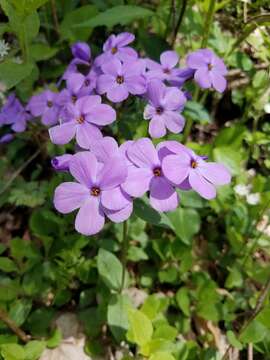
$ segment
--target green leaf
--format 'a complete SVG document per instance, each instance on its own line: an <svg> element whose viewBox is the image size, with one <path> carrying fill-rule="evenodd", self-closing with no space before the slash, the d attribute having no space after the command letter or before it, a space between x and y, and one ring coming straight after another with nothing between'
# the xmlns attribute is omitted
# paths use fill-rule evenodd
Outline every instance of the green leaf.
<svg viewBox="0 0 270 360"><path fill-rule="evenodd" d="M92 18L96 16L98 12L97 8L93 5L86 5L80 7L73 11L67 13L65 17L60 26L61 35L63 39L67 39L71 42L78 41L78 40L85 41L88 39L91 34L92 30L91 26L81 27L81 25L87 21L91 21Z"/></svg>
<svg viewBox="0 0 270 360"><path fill-rule="evenodd" d="M30 64L19 64L15 63L10 60L6 60L5 62L1 63L0 64L0 82L4 83L7 89L8 90L15 86L28 76L30 75L33 68L33 65L29 63Z"/></svg>
<svg viewBox="0 0 270 360"><path fill-rule="evenodd" d="M25 357L25 352L23 347L17 344L4 344L0 346L1 352L2 357L3 355L4 360L26 360Z"/></svg>
<svg viewBox="0 0 270 360"><path fill-rule="evenodd" d="M233 175L236 175L240 173L241 168L241 164L243 160L243 156L242 156L241 152L234 149L229 146L224 146L216 148L213 151L214 160L221 163L226 166L227 166Z"/></svg>
<svg viewBox="0 0 270 360"><path fill-rule="evenodd" d="M51 336L47 341L46 346L49 348L56 348L61 343L62 339L62 334L60 329L58 328L56 328Z"/></svg>
<svg viewBox="0 0 270 360"><path fill-rule="evenodd" d="M47 2L49 1L47 0L11 0L11 2L14 6L17 11L22 15L24 15L32 13Z"/></svg>
<svg viewBox="0 0 270 360"><path fill-rule="evenodd" d="M180 207L178 209L173 212L167 214L168 217L172 224L175 233L185 244L190 245L191 241L193 237L200 229L200 217L197 211L193 209L184 209Z"/></svg>
<svg viewBox="0 0 270 360"><path fill-rule="evenodd" d="M46 346L46 342L44 341L29 341L31 342L27 343L25 347L24 346L25 356L24 360L38 360L42 354Z"/></svg>
<svg viewBox="0 0 270 360"><path fill-rule="evenodd" d="M8 279L10 278L4 278L0 280L0 301L10 301L16 298L20 290L20 288L18 282L19 281Z"/></svg>
<svg viewBox="0 0 270 360"><path fill-rule="evenodd" d="M104 249L100 249L98 253L97 261L97 265L99 274L104 282L110 289L115 290L119 290L121 286L122 276L122 265L121 263L115 255L108 251Z"/></svg>
<svg viewBox="0 0 270 360"><path fill-rule="evenodd" d="M157 352L152 355L151 355L149 360L175 360L174 356L168 352L166 352L160 351L162 352Z"/></svg>
<svg viewBox="0 0 270 360"><path fill-rule="evenodd" d="M188 288L184 287L183 287L179 289L176 294L176 300L179 307L183 312L186 316L190 316L190 301Z"/></svg>
<svg viewBox="0 0 270 360"><path fill-rule="evenodd" d="M16 326L20 326L24 323L28 316L31 310L32 306L32 302L31 300L23 299L22 300L18 300L14 303L11 306L9 313L10 318L18 325Z"/></svg>
<svg viewBox="0 0 270 360"><path fill-rule="evenodd" d="M265 86L269 84L269 76L267 72L268 71L262 70L256 72L252 80L252 84L254 88L259 89L261 88L262 90Z"/></svg>
<svg viewBox="0 0 270 360"><path fill-rule="evenodd" d="M163 339L171 341L174 341L178 333L177 329L169 325L163 324L165 325L158 326L155 331L153 335L153 339Z"/></svg>
<svg viewBox="0 0 270 360"><path fill-rule="evenodd" d="M0 270L8 273L9 272L17 272L18 270L18 269L14 262L10 259L6 257L0 257Z"/></svg>
<svg viewBox="0 0 270 360"><path fill-rule="evenodd" d="M256 318L257 322L258 321L270 330L270 306L269 306L265 308L258 314L258 316Z"/></svg>
<svg viewBox="0 0 270 360"><path fill-rule="evenodd" d="M225 283L225 287L229 288L240 287L243 285L243 278L242 274L237 267L233 267L230 271L230 272L227 278Z"/></svg>
<svg viewBox="0 0 270 360"><path fill-rule="evenodd" d="M237 338L233 331L230 330L226 332L228 333L226 334L229 342L232 346L240 350L242 350L243 346L239 340Z"/></svg>
<svg viewBox="0 0 270 360"><path fill-rule="evenodd" d="M40 43L36 44L32 44L30 47L30 52L31 58L35 61L42 61L47 60L53 57L58 51L58 49L57 48L53 48L47 45Z"/></svg>
<svg viewBox="0 0 270 360"><path fill-rule="evenodd" d="M128 315L129 323L130 327L128 332L127 335L127 339L132 342L140 346L142 346L151 340L153 333L153 327L151 322L147 316L142 312L138 310L130 309L129 308Z"/></svg>
<svg viewBox="0 0 270 360"><path fill-rule="evenodd" d="M158 212L151 207L144 199L135 199L134 204L134 211L136 215L137 216L142 219L148 223L158 226L169 228L171 227L171 225L166 215L163 214Z"/></svg>
<svg viewBox="0 0 270 360"><path fill-rule="evenodd" d="M263 340L267 332L266 331L266 327L260 322L255 319L249 324L241 334L238 339L242 342L247 343L257 343Z"/></svg>
<svg viewBox="0 0 270 360"><path fill-rule="evenodd" d="M125 25L130 23L136 20L142 19L146 17L152 16L155 14L150 10L142 7L129 5L120 5L111 8L99 14L93 18L82 23L77 25L77 27L89 27L93 28L99 26L113 27L118 24Z"/></svg>
<svg viewBox="0 0 270 360"><path fill-rule="evenodd" d="M127 296L123 295L115 295L111 297L108 307L107 318L110 329L114 336L117 341L120 342L125 339L125 335L128 329L128 309L132 306Z"/></svg>
<svg viewBox="0 0 270 360"><path fill-rule="evenodd" d="M194 121L204 124L211 123L211 121L212 121L208 112L204 107L203 105L197 102L193 101L188 101L185 106L184 112L184 116L185 116L193 120Z"/></svg>

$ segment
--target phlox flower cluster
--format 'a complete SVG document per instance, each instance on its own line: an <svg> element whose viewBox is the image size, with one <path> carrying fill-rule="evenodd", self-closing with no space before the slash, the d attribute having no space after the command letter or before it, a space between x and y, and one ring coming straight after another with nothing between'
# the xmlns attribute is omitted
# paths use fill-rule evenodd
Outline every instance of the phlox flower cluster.
<svg viewBox="0 0 270 360"><path fill-rule="evenodd" d="M115 139L107 136L103 137L103 128L118 120L116 111L125 100L135 96L145 103L144 114L137 114L149 122L149 135L153 138L163 138L168 132L179 134L186 124L182 113L191 95L184 89L187 82L194 81L203 89L211 88L223 93L226 87L226 68L222 60L209 49L200 49L188 55L185 67L179 68L179 55L174 51L166 51L161 54L159 62L146 58L142 58L130 45L135 39L134 35L126 32L117 35L111 35L103 45L103 52L94 58L87 43L78 42L71 47L73 58L57 85L59 90L55 92L48 89L33 96L23 112L33 118L40 117L43 124L49 128L49 134L51 142L58 145L68 144L75 138L78 153L55 157L52 161L52 165L56 170L69 172L73 176L73 181L62 183L55 189L54 204L58 211L65 214L77 210L75 225L77 231L86 235L97 234L104 226L106 218L116 223L127 220L133 212L133 200L148 194L150 204L155 210L163 212L176 210L180 202L179 192L192 189L206 199L213 199L216 195L216 187L230 182L230 174L223 165L207 161L206 157L198 155L183 145L175 141L162 141L156 147L150 138L142 138L135 141L131 139L119 145ZM11 99L3 107L0 116L13 121L12 126L17 128L19 121L9 115ZM16 109L14 103L10 109Z"/></svg>

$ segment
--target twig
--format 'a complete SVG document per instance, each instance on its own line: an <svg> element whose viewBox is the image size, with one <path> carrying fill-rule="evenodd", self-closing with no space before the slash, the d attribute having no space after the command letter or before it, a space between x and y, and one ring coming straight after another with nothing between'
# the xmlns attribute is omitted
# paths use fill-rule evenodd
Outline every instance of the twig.
<svg viewBox="0 0 270 360"><path fill-rule="evenodd" d="M8 315L4 310L0 308L0 319L25 343L27 343L31 338L31 336L26 334L24 331L19 328L16 324Z"/></svg>
<svg viewBox="0 0 270 360"><path fill-rule="evenodd" d="M250 343L248 345L248 360L253 360L253 345L254 344Z"/></svg>
<svg viewBox="0 0 270 360"><path fill-rule="evenodd" d="M179 15L176 25L173 29L174 29L173 34L172 40L171 43L172 47L173 47L176 40L177 35L179 31L186 9L188 1L189 0L182 0L182 4Z"/></svg>
<svg viewBox="0 0 270 360"><path fill-rule="evenodd" d="M41 150L39 148L17 171L16 170L10 178L6 183L5 185L0 192L0 195L2 195L9 187L13 182L27 166L41 153Z"/></svg>
<svg viewBox="0 0 270 360"><path fill-rule="evenodd" d="M55 0L51 0L51 7L53 19L56 33L59 35L60 33L59 23L58 18L56 5Z"/></svg>

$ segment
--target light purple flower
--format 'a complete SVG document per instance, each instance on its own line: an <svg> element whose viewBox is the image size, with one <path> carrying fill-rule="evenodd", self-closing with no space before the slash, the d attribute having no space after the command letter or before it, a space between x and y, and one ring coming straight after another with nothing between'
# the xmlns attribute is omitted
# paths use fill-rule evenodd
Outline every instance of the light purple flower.
<svg viewBox="0 0 270 360"><path fill-rule="evenodd" d="M95 59L95 66L101 66L105 63L110 61L115 58L123 62L128 61L136 60L138 56L136 51L132 48L127 45L134 41L135 37L133 34L126 32L116 35L112 34L103 45L103 53Z"/></svg>
<svg viewBox="0 0 270 360"><path fill-rule="evenodd" d="M102 134L98 126L110 125L116 118L116 112L111 106L101 103L101 97L97 95L93 95L91 96L85 96L76 101L75 104L69 104L68 109L69 121L53 127L49 129L50 138L53 143L60 145L66 144L76 137L76 140L79 146L84 149L89 149L93 143L102 138Z"/></svg>
<svg viewBox="0 0 270 360"><path fill-rule="evenodd" d="M227 83L225 76L227 73L227 69L223 61L218 57L215 54L212 50L208 49L200 49L188 55L187 60L187 66L195 71L194 78L199 85L203 89L212 87L221 93L226 89Z"/></svg>
<svg viewBox="0 0 270 360"><path fill-rule="evenodd" d="M193 151L181 144L175 141L167 141L160 145L160 147L165 146L169 152L164 158L162 162L162 170L166 176L167 179L177 186L183 184L188 188L189 187L200 194L204 199L213 199L216 195L216 186L228 184L231 180L231 174L225 166L219 163L211 162L205 162L206 158L201 156L196 155Z"/></svg>
<svg viewBox="0 0 270 360"><path fill-rule="evenodd" d="M71 160L73 156L74 155L69 154L65 154L63 155L54 157L51 161L51 164L53 168L57 171L68 171L69 169L69 165Z"/></svg>
<svg viewBox="0 0 270 360"><path fill-rule="evenodd" d="M146 92L146 86L145 79L142 75L142 70L143 64L138 61L121 63L118 59L114 59L109 62L102 65L102 70L104 74L99 76L97 83L97 89L100 94L106 93L108 99L114 102L120 102L126 99L130 93L133 95L140 95Z"/></svg>
<svg viewBox="0 0 270 360"><path fill-rule="evenodd" d="M59 115L59 107L57 102L57 98L58 94L53 92L50 90L46 90L41 93L37 95L32 96L29 102L27 107L28 109L34 117L41 117L41 122L47 126L51 126L57 124Z"/></svg>
<svg viewBox="0 0 270 360"><path fill-rule="evenodd" d="M81 73L84 75L89 73L91 66L91 50L88 44L83 42L76 42L71 48L74 58L70 63L67 68L63 76L60 81L60 83L63 79L65 80L72 74Z"/></svg>
<svg viewBox="0 0 270 360"><path fill-rule="evenodd" d="M150 193L150 203L153 208L159 211L171 211L177 208L179 201L177 193L171 183L167 180L166 175L163 171L161 166L162 160L162 156L155 148L150 139L146 138L143 138L136 141L128 147L126 153L129 160L133 165L128 167L128 176L122 187L131 197L142 197L148 190Z"/></svg>
<svg viewBox="0 0 270 360"><path fill-rule="evenodd" d="M62 213L66 214L79 209L75 222L75 227L77 231L85 235L93 235L99 232L104 226L106 215L112 222L121 222L127 219L130 215L130 211L125 209L129 201L128 201L121 191L120 186L127 176L127 170L126 165L122 158L118 156L113 156L104 164L99 163L94 155L88 151L75 154L70 163L70 172L77 182L64 182L55 189L54 204L57 210Z"/></svg>
<svg viewBox="0 0 270 360"><path fill-rule="evenodd" d="M6 144L10 142L14 139L14 135L10 133L8 133L0 137L0 144Z"/></svg>
<svg viewBox="0 0 270 360"><path fill-rule="evenodd" d="M153 80L148 84L147 97L149 100L149 104L145 107L144 114L144 119L150 120L149 128L149 132L152 137L155 138L163 137L166 133L166 128L167 129L174 133L178 133L182 131L185 121L183 117L180 113L184 106L186 102L186 98L181 90L174 87L167 87L159 80Z"/></svg>
<svg viewBox="0 0 270 360"><path fill-rule="evenodd" d="M164 51L160 56L160 64L157 62L150 59L147 59L147 65L148 71L146 74L148 80L159 79L163 81L166 80L170 82L179 80L179 71L180 69L175 68L178 63L179 59L179 58L178 54L174 51Z"/></svg>
<svg viewBox="0 0 270 360"><path fill-rule="evenodd" d="M91 58L91 50L88 44L84 42L78 42L74 44L73 44L71 48L72 53L74 57L74 58L79 59L86 62L89 62Z"/></svg>
<svg viewBox="0 0 270 360"><path fill-rule="evenodd" d="M31 116L26 110L19 100L16 98L15 94L11 94L2 108L0 114L0 126L6 125L10 125L12 130L15 132L21 132L25 131L27 123L31 118Z"/></svg>

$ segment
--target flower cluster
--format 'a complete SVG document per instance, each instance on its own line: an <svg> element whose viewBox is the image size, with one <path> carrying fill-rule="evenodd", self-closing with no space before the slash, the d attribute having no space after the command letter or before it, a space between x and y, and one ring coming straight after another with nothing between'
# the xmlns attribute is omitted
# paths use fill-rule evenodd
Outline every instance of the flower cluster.
<svg viewBox="0 0 270 360"><path fill-rule="evenodd" d="M104 44L102 53L93 59L89 45L81 42L72 45L73 58L58 84L59 92L54 92L48 89L32 97L23 111L16 110L16 116L10 116L8 112L15 109L15 98L11 96L3 108L1 120L5 118L6 124L15 124L13 130L18 131L19 121L15 119L21 111L25 117L20 118L20 124L25 124L19 129L24 129L29 113L34 117L41 117L41 122L49 128L49 135L52 142L58 145L64 145L75 139L78 151L75 155L67 154L52 159L52 166L59 171L69 171L75 181L62 183L55 190L54 205L58 211L65 214L79 209L75 223L76 231L86 235L95 234L101 230L107 218L114 222L122 222L129 218L133 209L133 199L149 194L150 205L159 212L174 211L180 203L179 192L192 189L206 199L213 199L216 195L216 187L230 182L230 173L223 165L207 161L206 157L197 155L190 149L175 141L162 141L156 147L149 138L125 141L120 147L115 139L107 136L103 138L103 127L112 124L118 117L113 105L122 102L134 95L146 104L142 117L149 122L149 133L152 138L162 138L168 131L177 134L183 130L185 123L182 113L190 95L185 89L185 83L193 80L203 89L212 88L222 93L226 87L226 68L222 60L209 49L200 49L188 55L185 67L179 68L179 55L174 51L166 51L161 54L159 63L147 58L142 58L130 45L135 39L135 35L125 32L118 35L111 35ZM20 103L16 100L18 110Z"/></svg>

